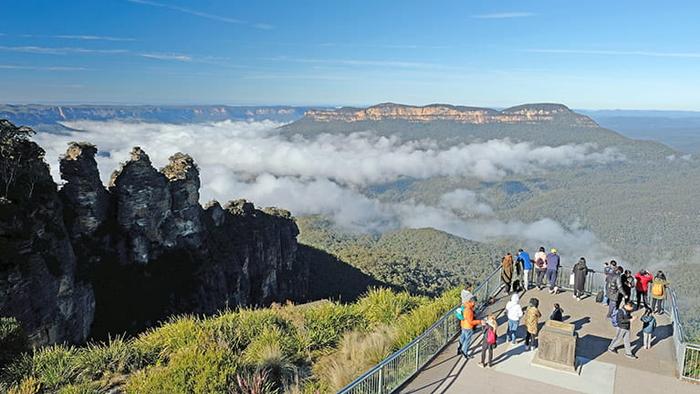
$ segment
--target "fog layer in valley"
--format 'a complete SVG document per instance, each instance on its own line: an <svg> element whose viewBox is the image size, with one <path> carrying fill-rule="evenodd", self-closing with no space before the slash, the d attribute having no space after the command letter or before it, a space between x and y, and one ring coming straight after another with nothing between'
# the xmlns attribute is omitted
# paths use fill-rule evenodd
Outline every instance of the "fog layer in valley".
<svg viewBox="0 0 700 394"><path fill-rule="evenodd" d="M132 146L140 146L147 152L155 166L164 166L172 153L181 152L191 155L199 165L202 182L202 202L212 199L223 201L243 197L261 206L278 206L291 210L295 215L322 214L334 220L338 225L354 231L383 231L403 227L431 227L470 239L485 241L504 238L521 240L531 247L541 244L556 245L569 257L585 255L596 260L610 257L610 250L591 233L572 224L563 225L545 217L531 223L499 220L490 206L471 190L458 189L445 193L433 207L410 200L388 203L369 196L362 191L367 187L403 179L424 179L436 176L463 176L492 181L511 175L533 175L563 166L620 161L625 158L614 148L599 149L593 144L568 145L553 147L506 140L493 140L441 149L431 140L401 142L397 139L380 137L368 132L340 135L321 134L311 139L282 134L275 122L226 122L184 125L140 123L79 121L65 124L81 131L63 135L40 133L34 138L46 150L53 176L59 181L57 161L69 141L87 141L95 144L101 152L97 159L103 181L107 183L111 173L128 158Z"/></svg>

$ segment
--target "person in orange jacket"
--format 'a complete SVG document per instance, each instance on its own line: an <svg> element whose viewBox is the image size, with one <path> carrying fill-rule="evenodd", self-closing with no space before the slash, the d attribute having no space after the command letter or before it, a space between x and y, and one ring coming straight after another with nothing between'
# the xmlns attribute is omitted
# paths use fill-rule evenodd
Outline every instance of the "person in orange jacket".
<svg viewBox="0 0 700 394"><path fill-rule="evenodd" d="M458 350L465 358L472 358L474 355L469 355L469 351L471 340L474 334L474 330L477 326L482 325L482 321L475 318L475 314L474 310L475 306L475 300L473 296L470 299L463 303L463 309L462 313L463 319L460 320L461 333L460 338L460 346Z"/></svg>

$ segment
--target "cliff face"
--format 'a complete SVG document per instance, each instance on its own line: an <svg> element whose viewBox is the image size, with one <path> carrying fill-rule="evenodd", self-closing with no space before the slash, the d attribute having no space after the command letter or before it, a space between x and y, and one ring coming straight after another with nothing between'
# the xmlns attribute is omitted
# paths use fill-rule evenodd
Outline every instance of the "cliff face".
<svg viewBox="0 0 700 394"><path fill-rule="evenodd" d="M81 273L80 263L75 256L67 228L64 224L63 207L47 165L42 160L43 150L26 138L27 134L8 122L0 120L0 142L2 150L0 158L0 183L7 187L0 200L0 316L15 316L22 324L32 343L39 344L62 342L80 342L88 336L94 314L94 298L91 284ZM77 224L76 227L83 227L91 224Z"/></svg>
<svg viewBox="0 0 700 394"><path fill-rule="evenodd" d="M110 333L137 332L174 313L213 313L228 306L267 304L276 301L304 299L307 292L308 268L296 258L298 229L289 212L272 208L260 210L244 200L233 201L222 206L215 201L204 208L199 204L199 170L191 157L180 153L174 155L162 170L156 170L143 150L134 147L130 160L114 173L107 190L100 181L95 156L97 149L88 143L72 143L59 163L65 184L58 193L45 164L41 174L43 187L20 210L14 200L4 200L0 225L0 240L3 251L0 261L0 315L16 316L31 335L33 343L81 342L91 334L99 338Z"/></svg>
<svg viewBox="0 0 700 394"><path fill-rule="evenodd" d="M598 126L590 118L575 113L565 106L558 104L531 104L514 107L499 111L491 109L436 104L425 106L413 106L388 103L361 109L355 108L342 108L335 110L310 110L305 113L305 118L316 121L323 122L337 121L342 122L376 121L385 120L405 120L413 122L426 122L440 120L452 121L460 123L477 124L508 123L507 124L529 123L533 124L551 122L564 118L585 127L594 127Z"/></svg>

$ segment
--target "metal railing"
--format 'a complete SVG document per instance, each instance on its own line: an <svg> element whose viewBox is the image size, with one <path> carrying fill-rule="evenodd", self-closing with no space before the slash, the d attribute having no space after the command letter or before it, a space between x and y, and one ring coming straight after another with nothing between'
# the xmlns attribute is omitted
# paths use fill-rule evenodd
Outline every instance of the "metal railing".
<svg viewBox="0 0 700 394"><path fill-rule="evenodd" d="M452 341L461 332L458 320L454 317L455 307L446 313L429 328L411 342L356 379L337 393L342 394L382 394L391 393L400 387L418 372ZM495 296L502 288L500 280L500 268L494 271L471 292L477 299L476 311L482 311L491 297Z"/></svg>

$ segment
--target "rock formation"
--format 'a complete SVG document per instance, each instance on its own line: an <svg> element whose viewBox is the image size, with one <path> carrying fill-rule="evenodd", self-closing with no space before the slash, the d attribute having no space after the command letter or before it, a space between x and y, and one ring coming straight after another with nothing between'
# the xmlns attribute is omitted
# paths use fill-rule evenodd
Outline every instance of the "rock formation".
<svg viewBox="0 0 700 394"><path fill-rule="evenodd" d="M530 104L514 107L499 111L493 109L435 104L424 106L413 106L390 103L386 103L364 108L342 108L335 110L310 110L305 113L305 118L316 121L323 122L337 121L348 122L390 120L405 120L413 122L426 122L440 120L471 124L483 124L502 123L515 124L520 123L531 124L551 122L563 118L585 127L597 127L596 123L586 116L576 114L564 105L558 104Z"/></svg>
<svg viewBox="0 0 700 394"><path fill-rule="evenodd" d="M18 128L8 122L0 120L0 134L2 146L1 164L4 170L10 165L19 170L14 172L15 179L0 200L0 316L15 316L22 324L29 337L30 342L36 344L83 341L89 334L95 307L92 286L82 272L73 250L69 233L64 224L63 205L49 172L48 166L42 161L43 151ZM92 228L95 222L75 223L75 229ZM3 185L9 182L8 171L2 171L1 179ZM12 159L22 156L23 160L12 163ZM91 196L83 196L85 200L94 198ZM76 202L79 211L81 202Z"/></svg>
<svg viewBox="0 0 700 394"><path fill-rule="evenodd" d="M275 301L304 299L307 292L308 267L297 259L297 227L289 211L273 208L259 210L245 200L233 201L223 205L213 201L204 208L199 203L199 171L192 157L177 152L160 172L153 168L147 154L137 147L132 150L131 158L113 174L108 189L101 184L95 159L96 147L87 143L71 143L59 164L65 184L58 192L44 163L40 176L43 187L36 191L32 200L19 204L13 199L3 201L0 223L0 240L3 251L0 262L0 315L16 316L30 334L33 344L83 341L90 335L102 337L108 334L140 331L173 314L184 313L210 314L228 306L268 304Z"/></svg>

